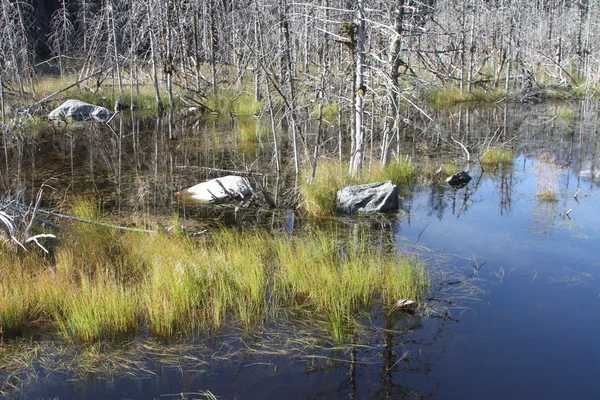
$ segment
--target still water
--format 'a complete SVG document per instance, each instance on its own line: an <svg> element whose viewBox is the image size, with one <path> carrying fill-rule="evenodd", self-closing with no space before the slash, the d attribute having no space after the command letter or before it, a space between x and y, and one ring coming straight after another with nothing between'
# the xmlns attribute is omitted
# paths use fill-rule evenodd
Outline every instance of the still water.
<svg viewBox="0 0 600 400"><path fill-rule="evenodd" d="M514 106L508 109L449 111L436 116L437 131L427 125L408 127L402 154L418 161L437 153L461 155L448 138L450 134L468 144L472 152L482 152L489 143L506 143L516 154L513 165L483 171L477 162L469 167L473 179L465 188L453 189L439 181L423 182L402 191L401 212L374 219L345 218L338 223L348 229L365 224L377 234L393 238L397 251L416 252L432 272L435 283L425 315L397 314L388 319L367 315L348 345L334 346L328 338L317 337L309 321L277 310L259 331L250 334L229 330L213 337L186 342L162 343L147 337L130 338L123 344L100 345L84 349L45 335L0 343L0 390L10 398L105 399L109 398L140 399L210 398L239 399L275 398L296 399L348 398L357 399L591 399L600 397L595 368L600 362L600 348L595 345L600 327L600 285L598 281L600 261L600 200L598 158L598 104L584 102L564 105ZM55 191L46 201L56 205L67 191L93 193L108 211L116 213L141 212L168 217L176 213L195 222L200 211L185 209L173 200L173 191L212 175L196 167L262 171L272 169L272 149L268 141L243 146L222 132L237 129L236 125L218 129L205 122L183 122L166 129L163 121L137 122L121 121L120 129L110 133L97 127L49 134L29 142L15 142L6 155L3 177L5 187L31 189L49 179ZM287 211L275 226L293 230L306 223ZM556 195L556 200L541 200L537 195L541 188L550 188ZM278 181L266 177L261 180L272 192L281 190ZM567 118L559 118L561 106L573 111Z"/></svg>

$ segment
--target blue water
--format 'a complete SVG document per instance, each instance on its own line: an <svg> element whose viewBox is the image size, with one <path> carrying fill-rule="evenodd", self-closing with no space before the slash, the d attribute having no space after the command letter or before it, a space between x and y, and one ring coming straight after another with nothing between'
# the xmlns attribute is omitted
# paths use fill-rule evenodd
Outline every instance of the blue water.
<svg viewBox="0 0 600 400"><path fill-rule="evenodd" d="M436 361L429 376L436 382L435 399L465 399L598 398L600 390L595 383L596 366L600 360L600 350L595 344L600 325L600 285L597 280L600 263L598 220L599 193L595 185L582 181L576 202L577 176L564 169L560 177L557 202L540 200L536 197L536 175L530 168L531 160L526 168L515 169L510 208L501 209L497 177L485 176L476 190L468 187L457 191L456 197L463 200L465 191L469 193L467 213L447 211L441 218L432 217L426 196L422 194L414 199L410 212L411 225L400 224L400 233L406 242L420 235L419 243L438 252L472 257L481 266L477 275L485 292L477 301L465 300L460 304L468 308L460 314L460 321L452 327L453 333L444 354ZM524 157L515 160L515 165L524 165Z"/></svg>
<svg viewBox="0 0 600 400"><path fill-rule="evenodd" d="M66 343L51 342L46 338L25 339L16 346L39 347L38 354L15 365L12 343L0 343L0 391L10 398L63 399L164 399L187 398L256 399L260 398L305 399L347 398L356 399L594 399L600 397L595 368L600 362L600 348L595 345L600 327L600 212L600 191L595 175L598 112L583 107L577 111L583 118L564 122L552 118L555 108L523 108L524 115L511 119L505 137L518 136L512 143L516 156L513 166L482 173L478 163L468 166L473 179L466 187L454 190L442 182L428 182L412 189L401 201L402 212L378 219L374 233L392 236L399 251L419 254L434 276L434 287L424 316L397 313L387 321L380 316L366 316L351 343L338 349L310 328L310 321L290 321L282 316L268 321L259 333L249 336L235 331L194 343L156 343L141 337L121 345L113 344L91 351ZM140 147L135 157L138 166L133 175L150 176L150 188L167 188L167 182L183 179L174 166L181 155L175 154L173 165L152 161L160 143ZM83 156L101 165L74 168L65 151L56 158L70 175L95 173L91 180L102 181L102 159L84 146ZM125 190L132 185L125 169L108 175L106 186ZM555 187L556 201L540 200L536 194L540 184L549 183ZM172 204L164 192L161 198L147 200L149 208ZM539 156L550 153L552 163L542 163ZM295 225L289 217L286 228L291 235ZM344 218L342 225L351 230L352 219ZM370 225L362 217L355 223ZM182 171L188 178L194 171ZM481 118L486 124L494 118Z"/></svg>

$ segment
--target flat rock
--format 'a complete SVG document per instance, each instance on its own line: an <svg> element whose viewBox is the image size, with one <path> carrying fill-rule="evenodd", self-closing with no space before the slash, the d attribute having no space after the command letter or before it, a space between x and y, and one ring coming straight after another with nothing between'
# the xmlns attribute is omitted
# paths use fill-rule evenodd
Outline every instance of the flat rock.
<svg viewBox="0 0 600 400"><path fill-rule="evenodd" d="M220 203L229 200L242 200L251 195L252 191L247 179L240 176L230 175L203 182L189 188L180 191L176 193L176 198L182 201L201 204Z"/></svg>
<svg viewBox="0 0 600 400"><path fill-rule="evenodd" d="M366 184L345 186L337 192L336 207L336 211L342 213L353 213L384 212L398 210L398 187L390 181L381 182Z"/></svg>
<svg viewBox="0 0 600 400"><path fill-rule="evenodd" d="M102 122L107 121L113 114L113 112L103 107L91 104L79 100L71 99L66 101L48 114L48 118L52 120L63 120L68 117L70 117L74 120L81 121L93 119Z"/></svg>

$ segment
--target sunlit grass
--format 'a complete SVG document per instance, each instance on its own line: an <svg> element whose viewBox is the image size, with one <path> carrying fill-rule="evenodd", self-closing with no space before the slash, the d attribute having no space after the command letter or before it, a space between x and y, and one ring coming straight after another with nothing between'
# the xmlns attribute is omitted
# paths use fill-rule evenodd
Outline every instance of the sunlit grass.
<svg viewBox="0 0 600 400"><path fill-rule="evenodd" d="M276 247L276 252L280 265L274 276L274 291L281 297L280 301L284 304L293 304L306 309L329 322L332 335L337 342L342 341L350 326L354 323L359 312L374 305L389 309L398 299L405 298L420 300L424 290L430 284L423 265L416 261L396 254L385 253L379 248L374 248L362 236L357 242L349 240L341 240L334 235L318 232L308 237L297 238L290 243L280 239Z"/></svg>
<svg viewBox="0 0 600 400"><path fill-rule="evenodd" d="M112 110L119 95L118 88L112 86L112 81L106 80L98 87L95 86L95 80L91 79L80 84L61 93L57 97L61 99L67 98L71 98L97 105L105 107ZM70 85L78 80L78 76L64 76L63 78L52 76L44 76L38 77L36 85L36 92L38 97L43 98ZM133 92L133 104L139 110L155 110L157 106L154 86L147 82L142 82L138 85L134 85ZM123 94L120 100L123 105L130 106L132 102L131 87L129 82L125 81ZM164 107L168 107L168 99L166 90L162 84L159 90ZM57 107L63 100L52 100L47 104L52 108ZM182 105L179 98L175 96L175 105L178 106Z"/></svg>
<svg viewBox="0 0 600 400"><path fill-rule="evenodd" d="M303 171L302 183L300 189L302 199L301 206L309 215L321 216L335 213L335 206L337 191L343 186L349 184L356 183L354 179L349 175L347 164L334 160L319 160L317 166L315 177L310 179L313 170L308 167Z"/></svg>
<svg viewBox="0 0 600 400"><path fill-rule="evenodd" d="M309 215L318 216L334 214L337 193L343 186L351 184L370 183L390 180L397 185L407 185L417 172L417 168L411 162L403 160L394 160L382 167L377 163L370 168L364 167L356 178L352 178L349 173L347 164L336 160L319 160L315 176L311 181L310 176L312 170L308 167L304 169L302 183L300 189L302 199L301 206Z"/></svg>
<svg viewBox="0 0 600 400"><path fill-rule="evenodd" d="M390 180L397 185L403 185L408 184L418 171L416 167L412 162L402 159L397 160L393 160L383 167L378 163L372 167L370 171L365 169L361 174L363 182L373 182Z"/></svg>
<svg viewBox="0 0 600 400"><path fill-rule="evenodd" d="M429 105L436 109L451 107L460 103L472 102L487 103L495 103L501 100L505 97L505 92L501 89L486 89L479 87L475 87L468 91L465 89L461 92L459 87L438 87L428 90L425 94L425 99Z"/></svg>
<svg viewBox="0 0 600 400"><path fill-rule="evenodd" d="M155 337L170 338L220 330L225 326L237 326L248 332L260 327L272 308L303 308L318 324L326 322L326 332L340 342L360 313L389 307L400 298L420 300L429 282L422 263L369 242L368 236L329 233L324 231L299 232L292 240L283 234L262 232L239 232L223 229L194 240L178 232L146 234L131 232L107 233L108 228L74 223L54 251L54 260L44 257L42 252L17 253L13 250L0 263L0 330L3 335L20 334L25 326L36 321L54 324L63 336L73 341L86 343L107 340L138 332L141 326ZM77 199L71 209L79 216L101 218L95 205Z"/></svg>
<svg viewBox="0 0 600 400"><path fill-rule="evenodd" d="M322 118L326 121L332 124L338 124L339 109L339 105L335 102L331 102L323 104L322 114ZM311 115L312 118L317 119L319 116L319 104L315 104L313 108Z"/></svg>
<svg viewBox="0 0 600 400"><path fill-rule="evenodd" d="M572 120L574 115L574 111L572 107L562 106L558 108L558 119L566 121L571 120Z"/></svg>
<svg viewBox="0 0 600 400"><path fill-rule="evenodd" d="M233 113L237 115L249 116L257 114L261 109L263 105L263 102L256 101L253 95L248 92L243 91L230 89L219 89L216 94L210 94L206 100L206 104L210 110L220 113Z"/></svg>
<svg viewBox="0 0 600 400"><path fill-rule="evenodd" d="M480 162L484 165L489 166L496 166L502 164L507 165L512 164L513 160L513 155L512 150L502 147L491 147L484 152L480 158Z"/></svg>
<svg viewBox="0 0 600 400"><path fill-rule="evenodd" d="M250 143L255 143L267 139L270 132L270 127L264 124L260 124L260 122L253 116L248 116L247 115L236 118L236 125L235 125L238 136L241 142Z"/></svg>
<svg viewBox="0 0 600 400"><path fill-rule="evenodd" d="M80 286L76 286L69 290L64 290L65 296L62 301L60 309L55 311L54 318L60 330L66 337L85 342L94 342L101 339L111 338L121 334L134 331L137 327L137 299L133 291L115 283L105 277L96 275L93 279L84 278L79 282Z"/></svg>

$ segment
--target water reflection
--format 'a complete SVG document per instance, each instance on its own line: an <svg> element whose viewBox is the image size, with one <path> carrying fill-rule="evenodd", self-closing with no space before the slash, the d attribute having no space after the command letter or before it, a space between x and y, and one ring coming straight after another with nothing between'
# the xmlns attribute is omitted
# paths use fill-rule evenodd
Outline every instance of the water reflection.
<svg viewBox="0 0 600 400"><path fill-rule="evenodd" d="M98 124L62 127L31 137L5 138L1 176L4 191L26 188L31 199L41 183L50 179L54 192L45 202L60 206L66 194L93 196L108 211L168 217L178 213L186 222L211 220L233 225L282 229L291 237L299 230L328 224L343 234L369 233L374 246L419 254L437 276L425 316L382 312L362 316L347 345L337 348L302 316L272 310L273 315L253 334L230 331L184 343L157 343L143 335L126 343L81 349L45 335L0 345L0 391L14 397L131 398L180 398L183 391L197 398L209 392L227 398L269 397L284 398L517 398L546 386L578 391L545 391L545 398L559 398L558 394L575 393L593 399L591 368L600 358L593 345L600 322L595 304L600 288L595 280L598 213L598 104L584 101L567 105L574 110L567 119L556 104L442 111L430 119L408 115L400 155L419 163L433 157L461 158L465 154L450 138L463 142L474 156L495 142L510 145L516 157L513 165L482 170L477 162L471 165L472 180L465 188L453 189L438 181L405 188L400 213L370 218L345 217L316 222L300 218L293 210L294 198L288 177L273 173L274 154L268 139L261 138L259 124L253 126L258 142L241 141L240 121L178 117L172 113L155 119L139 118L134 114L117 116L110 127ZM174 202L173 192L225 171L248 171L271 195L279 208L274 211L254 209L232 214L232 208L204 209ZM545 179L552 183L557 200L542 200L537 194ZM321 138L335 149L335 128Z"/></svg>

